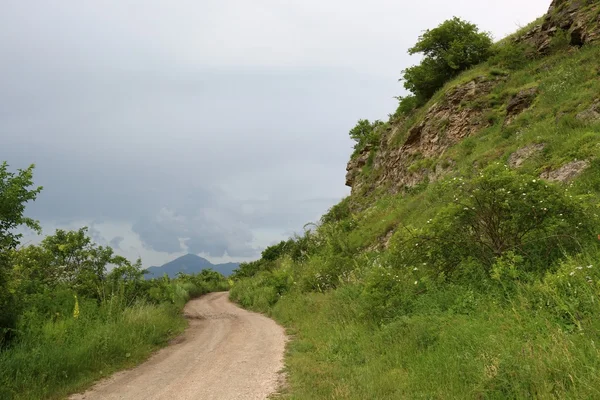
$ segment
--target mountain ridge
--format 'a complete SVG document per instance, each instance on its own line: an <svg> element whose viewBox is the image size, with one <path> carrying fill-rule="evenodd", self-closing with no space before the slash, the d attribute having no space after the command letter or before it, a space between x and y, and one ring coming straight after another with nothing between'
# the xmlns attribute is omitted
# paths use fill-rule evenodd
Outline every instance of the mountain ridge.
<svg viewBox="0 0 600 400"><path fill-rule="evenodd" d="M228 263L214 264L204 258L190 253L177 258L160 266L153 266L146 269L149 272L144 276L147 279L159 278L165 274L167 274L170 278L174 278L180 272L187 274L194 274L199 273L203 270L210 269L220 273L225 276L230 276L239 265L239 263Z"/></svg>

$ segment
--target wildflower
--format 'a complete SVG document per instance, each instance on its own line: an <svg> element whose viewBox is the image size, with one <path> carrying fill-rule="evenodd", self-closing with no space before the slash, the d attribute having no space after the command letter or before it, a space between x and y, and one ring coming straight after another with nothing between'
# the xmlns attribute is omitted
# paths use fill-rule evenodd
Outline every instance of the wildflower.
<svg viewBox="0 0 600 400"><path fill-rule="evenodd" d="M575 271L573 271L569 273L570 276L574 276L575 275Z"/></svg>
<svg viewBox="0 0 600 400"><path fill-rule="evenodd" d="M577 270L581 270L584 268L582 267L576 267Z"/></svg>
<svg viewBox="0 0 600 400"><path fill-rule="evenodd" d="M593 265L588 265L587 268L589 269L593 268Z"/></svg>
<svg viewBox="0 0 600 400"><path fill-rule="evenodd" d="M414 284L417 285L418 283L418 281L415 281Z"/></svg>
<svg viewBox="0 0 600 400"><path fill-rule="evenodd" d="M414 270L412 271L418 271L418 268L416 267L412 269Z"/></svg>
<svg viewBox="0 0 600 400"><path fill-rule="evenodd" d="M73 313L73 317L76 319L78 319L80 313L78 301L77 295L74 295L75 301L74 309Z"/></svg>

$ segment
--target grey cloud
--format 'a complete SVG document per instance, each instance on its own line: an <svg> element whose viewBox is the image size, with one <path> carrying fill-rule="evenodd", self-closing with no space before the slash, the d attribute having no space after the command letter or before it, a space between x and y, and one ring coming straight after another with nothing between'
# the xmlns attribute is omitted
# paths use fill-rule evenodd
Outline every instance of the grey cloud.
<svg viewBox="0 0 600 400"><path fill-rule="evenodd" d="M115 237L109 241L109 245L114 249L120 249L120 246L123 241L124 241L124 237L120 236L116 236L118 237Z"/></svg>
<svg viewBox="0 0 600 400"><path fill-rule="evenodd" d="M154 250L171 253L177 253L183 250L181 243L182 240L190 253L204 253L214 257L221 257L225 254L235 257L249 257L257 255L257 250L252 245L253 236L249 227L237 220L231 213L216 209L202 209L191 215L185 215L173 210L164 208L152 217L139 219L133 226L133 230L139 235L143 242Z"/></svg>

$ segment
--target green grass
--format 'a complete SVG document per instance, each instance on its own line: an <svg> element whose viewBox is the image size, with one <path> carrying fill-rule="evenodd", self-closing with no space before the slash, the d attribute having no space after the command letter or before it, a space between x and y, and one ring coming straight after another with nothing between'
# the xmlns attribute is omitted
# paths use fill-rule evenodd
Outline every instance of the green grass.
<svg viewBox="0 0 600 400"><path fill-rule="evenodd" d="M364 303L365 288L360 284L350 284L326 293L307 293L291 292L281 297L273 308L259 302L253 308L268 312L287 328L293 339L287 348L286 363L288 386L280 398L291 399L484 399L528 398L549 399L569 399L598 398L600 394L600 355L596 343L600 342L598 291L587 293L596 299L589 314L578 316L577 327L559 317L560 309L574 309L582 305L563 304L564 298L551 283L562 275L558 273L547 278L548 282L532 287L521 286L507 301L501 292L483 294L458 288L447 288L427 293L419 298L411 313L396 316L382 323L371 321ZM542 308L537 301L541 296L547 301ZM569 264L568 271L577 264Z"/></svg>
<svg viewBox="0 0 600 400"><path fill-rule="evenodd" d="M52 322L43 322L34 327L30 326L28 332L8 349L0 353L0 399L27 399L60 398L88 386L97 379L107 376L118 370L133 366L147 358L154 350L166 344L169 339L182 332L187 324L176 306L140 304L122 311L116 311L116 315L107 315L109 310L98 310L98 314L86 317L84 309L78 319L70 318L62 319Z"/></svg>
<svg viewBox="0 0 600 400"><path fill-rule="evenodd" d="M116 371L132 367L147 359L154 351L164 346L187 327L187 321L180 311L189 299L214 291L229 290L229 285L223 277L218 281L203 281L201 274L194 277L184 276L178 279L183 282L158 280L164 283L163 291L165 298L158 304L140 300L132 305L124 305L117 296L98 305L96 300L79 298L79 316L75 318L72 311L73 305L67 308L68 312L55 314L54 318L50 319L35 310L28 311L21 318L17 336L0 354L0 399L12 400L57 399L85 389L99 379L110 375Z"/></svg>

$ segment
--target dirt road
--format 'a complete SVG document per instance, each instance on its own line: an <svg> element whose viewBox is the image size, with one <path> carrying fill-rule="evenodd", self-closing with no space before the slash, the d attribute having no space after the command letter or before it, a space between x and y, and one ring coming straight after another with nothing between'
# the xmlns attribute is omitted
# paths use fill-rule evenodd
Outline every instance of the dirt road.
<svg viewBox="0 0 600 400"><path fill-rule="evenodd" d="M143 364L131 370L118 373L106 380L102 381L85 393L72 396L72 400L126 399L131 400L185 399L226 400L264 399L276 390L281 378L279 372L283 367L283 356L285 339L284 330L268 317L246 311L229 302L227 292L213 293L191 301L185 306L185 312L190 320L190 325L186 332L171 345L161 350Z"/></svg>

